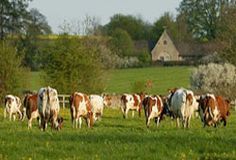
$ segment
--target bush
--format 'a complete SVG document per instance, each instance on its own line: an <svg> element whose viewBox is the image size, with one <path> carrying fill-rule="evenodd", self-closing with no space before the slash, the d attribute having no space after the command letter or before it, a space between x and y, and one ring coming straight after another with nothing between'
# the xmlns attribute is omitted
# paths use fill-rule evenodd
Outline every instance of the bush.
<svg viewBox="0 0 236 160"><path fill-rule="evenodd" d="M59 38L53 45L46 50L48 54L46 61L47 61L45 68L46 75L45 79L47 83L53 87L57 88L59 92L69 94L75 91L78 91L88 93L99 93L103 91L105 87L104 84L104 73L102 61L100 55L100 49L95 45L90 44L89 41L76 38L71 38L65 35Z"/></svg>
<svg viewBox="0 0 236 160"><path fill-rule="evenodd" d="M5 96L6 94L10 94L19 95L23 90L23 88L27 87L29 81L27 79L29 71L21 65L22 59L22 58L17 55L17 49L8 43L9 42L2 41L0 43L0 95L1 101Z"/></svg>
<svg viewBox="0 0 236 160"><path fill-rule="evenodd" d="M190 79L191 87L196 90L198 90L204 92L208 92L213 93L218 95L222 95L232 99L236 98L236 91L235 93L236 85L236 68L234 65L226 63L224 64L217 64L211 63L207 65L201 65L192 72Z"/></svg>

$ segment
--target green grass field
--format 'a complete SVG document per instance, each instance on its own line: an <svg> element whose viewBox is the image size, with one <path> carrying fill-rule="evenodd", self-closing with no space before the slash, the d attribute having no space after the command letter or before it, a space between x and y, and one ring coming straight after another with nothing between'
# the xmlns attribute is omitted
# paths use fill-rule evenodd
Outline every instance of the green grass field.
<svg viewBox="0 0 236 160"><path fill-rule="evenodd" d="M96 123L92 129L86 128L84 121L81 129L73 129L69 117L69 109L62 109L61 114L66 119L63 128L60 132L52 131L49 127L46 132L42 132L38 129L36 121L33 124L33 128L30 130L27 129L27 122L10 122L3 118L1 113L0 120L0 128L1 132L0 141L0 159L87 159L236 159L236 119L235 112L232 112L227 127L211 128L210 127L202 128L200 120L196 118L192 120L190 129L175 128L175 122L167 118L161 123L158 129L153 122L148 130L146 127L143 113L140 119L136 113L134 118L123 119L120 110L105 109L104 116L102 120Z"/></svg>
<svg viewBox="0 0 236 160"><path fill-rule="evenodd" d="M192 69L193 68L187 67L151 67L149 68L121 69L117 70L113 70L109 71L107 75L106 88L105 92L110 93L131 93L132 91L132 84L135 82L139 81L146 82L147 80L151 80L153 82L153 86L150 91L150 93L159 94L165 94L167 93L167 89L175 87L189 87L189 76ZM38 90L40 87L48 85L44 83L40 72L31 72L31 77L29 89L34 90Z"/></svg>
<svg viewBox="0 0 236 160"><path fill-rule="evenodd" d="M11 122L7 119L3 119L3 110L1 106L0 111L0 159L23 159L27 160L36 159L169 159L226 159L236 159L236 112L232 110L226 127L213 128L209 127L203 128L199 118L192 119L190 129L175 128L175 122L168 118L161 122L159 128L156 127L153 120L149 129L146 129L144 115L142 111L142 118L137 118L137 112L132 120L130 112L128 119L123 119L120 110L105 108L104 115L102 121L97 122L92 129L86 128L84 121L81 129L73 129L70 120L69 108L61 109L60 113L65 119L63 128L60 132L54 131L48 128L46 132L42 132L38 129L36 121L34 121L32 130L27 130L27 121L21 122ZM159 67L154 68L131 69L123 70L114 70L110 72L106 91L118 93L131 92L130 84L134 81L151 79L154 84L151 92L165 94L167 89L178 86L189 87L189 75L192 68L184 67L169 67L165 68ZM32 73L31 89L36 90L44 84L40 79L39 73Z"/></svg>

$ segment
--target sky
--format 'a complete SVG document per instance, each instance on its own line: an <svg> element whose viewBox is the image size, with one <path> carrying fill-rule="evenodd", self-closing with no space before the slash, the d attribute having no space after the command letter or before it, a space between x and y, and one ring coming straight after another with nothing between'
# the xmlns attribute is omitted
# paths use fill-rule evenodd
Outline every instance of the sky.
<svg viewBox="0 0 236 160"><path fill-rule="evenodd" d="M180 5L181 0L34 0L30 3L29 8L36 8L46 17L49 24L51 26L54 33L58 33L60 30L59 26L62 25L65 20L70 23L74 21L80 21L84 19L86 15L97 18L102 25L109 23L111 17L115 14L120 13L126 15L132 15L142 17L142 19L150 23L154 22L161 16L166 12L170 12L175 16L177 12L176 9Z"/></svg>

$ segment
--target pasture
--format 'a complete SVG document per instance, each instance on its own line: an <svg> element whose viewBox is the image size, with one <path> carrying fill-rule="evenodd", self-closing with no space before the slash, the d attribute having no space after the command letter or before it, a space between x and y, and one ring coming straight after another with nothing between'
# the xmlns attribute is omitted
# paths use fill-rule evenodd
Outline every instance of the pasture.
<svg viewBox="0 0 236 160"><path fill-rule="evenodd" d="M152 120L149 130L145 124L144 111L139 119L137 112L132 120L130 111L128 119L124 119L120 110L105 108L102 120L96 123L92 129L87 128L83 120L82 129L73 129L70 120L70 113L68 108L62 109L60 113L65 119L62 130L60 132L52 130L49 127L46 132L41 132L38 128L36 121L33 122L33 126L31 130L27 130L27 121L21 122L20 121L12 122L3 118L3 110L1 106L0 113L0 129L1 133L0 140L0 159L236 159L236 112L232 110L226 127L220 126L217 128L210 127L202 128L202 124L198 118L191 119L191 129L176 128L174 121L167 117L161 123L158 129ZM189 74L192 68L184 67L169 67L165 68L159 67L153 68L118 70L114 70L109 73L107 84L107 92L123 93L124 92L131 92L130 83L134 80L144 80L151 79L154 83L151 93L163 94L167 93L166 89L178 86L189 87ZM31 89L36 90L43 84L38 73L33 73L34 75Z"/></svg>
<svg viewBox="0 0 236 160"><path fill-rule="evenodd" d="M236 119L235 112L231 112L227 127L211 128L209 127L203 128L200 119L196 118L192 121L190 129L176 129L175 122L168 118L161 122L159 128L156 127L153 120L149 129L146 128L144 116L142 111L142 117L138 119L137 112L132 120L130 113L128 119L123 119L120 110L108 109L106 107L103 119L95 124L93 129L86 128L84 121L81 129L73 129L70 122L69 109L65 109L61 110L61 114L65 119L64 127L60 132L52 131L49 127L46 132L42 132L38 129L36 121L34 121L32 130L27 130L27 121L21 122L11 122L4 120L1 113L1 118L0 127L1 132L0 141L0 159L236 159Z"/></svg>

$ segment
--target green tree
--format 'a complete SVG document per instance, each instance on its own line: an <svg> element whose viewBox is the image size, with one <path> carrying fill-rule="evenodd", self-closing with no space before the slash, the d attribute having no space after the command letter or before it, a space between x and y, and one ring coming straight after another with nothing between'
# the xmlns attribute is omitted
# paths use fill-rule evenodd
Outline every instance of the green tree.
<svg viewBox="0 0 236 160"><path fill-rule="evenodd" d="M105 32L109 35L111 35L115 29L120 29L124 30L131 36L132 40L139 40L148 39L148 38L150 34L150 28L151 28L149 24L144 22L141 18L138 18L131 15L129 15L115 14L115 15L111 17L111 19L109 23L103 27L104 32Z"/></svg>
<svg viewBox="0 0 236 160"><path fill-rule="evenodd" d="M69 94L75 91L90 93L101 93L104 89L104 74L103 65L99 56L99 49L95 46L93 46L89 40L84 39L72 38L66 35L64 35L59 38L55 43L45 51L48 55L46 59L45 71L46 75L45 77L48 84L58 89L59 92Z"/></svg>
<svg viewBox="0 0 236 160"><path fill-rule="evenodd" d="M183 0L180 5L178 11L179 9L179 14L184 15L185 18L188 25L188 29L196 39L203 40L207 40L208 41L216 38L217 32L217 26L221 12L222 6L225 2L221 0L207 0L209 1L201 0Z"/></svg>
<svg viewBox="0 0 236 160"><path fill-rule="evenodd" d="M219 24L219 30L218 34L217 41L219 41L222 49L221 49L219 53L220 53L221 57L232 64L236 65L236 21L232 20L235 18L236 14L236 5L231 5L225 7L222 12Z"/></svg>
<svg viewBox="0 0 236 160"><path fill-rule="evenodd" d="M7 34L17 34L21 33L25 31L25 26L27 23L27 17L28 13L27 8L30 0L16 0L12 1L8 0L1 0L0 3L0 38L1 40L5 38Z"/></svg>
<svg viewBox="0 0 236 160"><path fill-rule="evenodd" d="M111 50L117 54L118 55L123 57L128 56L130 56L134 54L134 45L132 40L130 36L125 30L120 29L116 29L112 32L111 37L112 37L111 42Z"/></svg>
<svg viewBox="0 0 236 160"><path fill-rule="evenodd" d="M151 33L152 33L152 37L151 38L153 42L154 40L155 44L158 39L159 39L165 28L167 28L170 33L171 31L171 35L174 37L176 37L177 31L176 24L174 19L172 15L168 12L167 12L162 16L155 22L154 22Z"/></svg>
<svg viewBox="0 0 236 160"><path fill-rule="evenodd" d="M7 42L3 41L0 41L0 88L0 98L3 99L3 97L7 94L20 94L23 89L26 88L29 82L27 79L28 75L28 70L21 65L21 57L19 57L17 51L16 53L16 48L11 45Z"/></svg>

